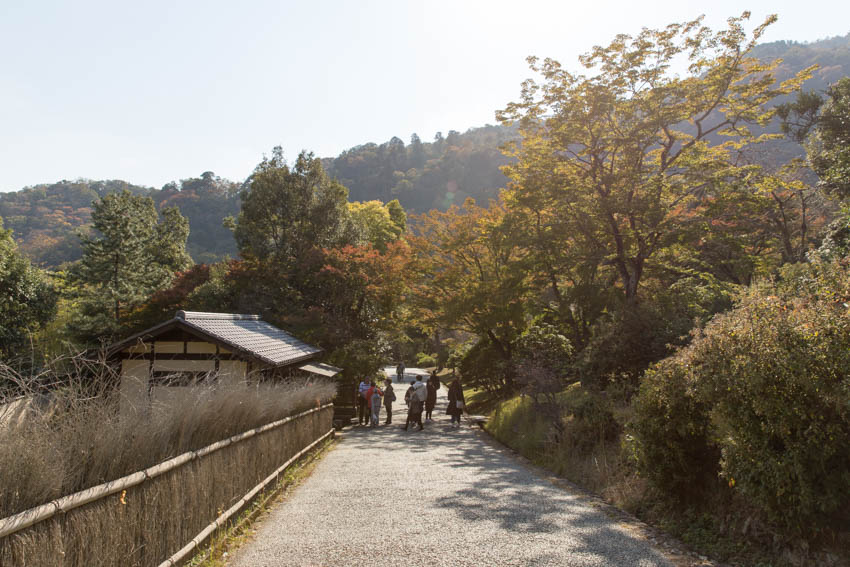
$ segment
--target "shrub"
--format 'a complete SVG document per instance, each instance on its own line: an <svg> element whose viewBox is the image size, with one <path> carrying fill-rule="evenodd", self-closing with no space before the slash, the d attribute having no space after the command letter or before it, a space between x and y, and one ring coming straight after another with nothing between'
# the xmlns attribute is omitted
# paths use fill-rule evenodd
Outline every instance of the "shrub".
<svg viewBox="0 0 850 567"><path fill-rule="evenodd" d="M677 358L663 361L646 373L634 403L634 420L629 424L626 447L636 461L637 469L661 491L679 500L687 500L702 496L712 483L716 483L719 470L720 450L713 442L709 412L710 407L695 389L695 378L688 366Z"/></svg>
<svg viewBox="0 0 850 567"><path fill-rule="evenodd" d="M850 275L840 262L786 268L777 282L752 286L734 310L713 320L693 344L648 373L636 404L637 411L633 431L640 470L662 487L669 481L685 488L689 478L695 482L700 478L699 456L710 457L713 445L721 449L720 472L731 487L762 509L775 524L801 534L849 520L850 506L850 369Z"/></svg>
<svg viewBox="0 0 850 567"><path fill-rule="evenodd" d="M808 526L829 525L837 513L847 515L850 510L850 419L850 328L847 308L814 298L785 299L757 290L749 295L734 313L720 321L701 347L705 375L713 389L705 394L712 401L723 452L723 475L740 491L761 505L774 520L796 530L805 530Z"/></svg>
<svg viewBox="0 0 850 567"><path fill-rule="evenodd" d="M462 357L458 365L464 384L474 388L483 389L489 392L496 392L510 394L514 393L510 386L514 371L511 361L507 360L488 339L481 339L469 348L464 350Z"/></svg>
<svg viewBox="0 0 850 567"><path fill-rule="evenodd" d="M600 443L609 442L617 438L621 429L615 418L609 402L603 395L581 388L579 384L574 384L567 389L561 398L564 418L564 427L563 442L572 448L586 454Z"/></svg>
<svg viewBox="0 0 850 567"><path fill-rule="evenodd" d="M437 365L436 354L427 354L423 352L419 352L415 358L417 367L424 368L433 367Z"/></svg>
<svg viewBox="0 0 850 567"><path fill-rule="evenodd" d="M640 375L652 364L673 353L675 348L688 344L692 330L701 326L712 315L731 307L731 286L716 280L706 273L678 280L667 288L646 290L646 301L632 305L625 305L595 323L590 341L576 361L575 370L586 388L604 390L613 382L624 382L633 389L637 386Z"/></svg>
<svg viewBox="0 0 850 567"><path fill-rule="evenodd" d="M551 426L551 421L535 410L531 398L516 396L499 404L488 422L486 428L494 437L533 460L538 460L543 456Z"/></svg>

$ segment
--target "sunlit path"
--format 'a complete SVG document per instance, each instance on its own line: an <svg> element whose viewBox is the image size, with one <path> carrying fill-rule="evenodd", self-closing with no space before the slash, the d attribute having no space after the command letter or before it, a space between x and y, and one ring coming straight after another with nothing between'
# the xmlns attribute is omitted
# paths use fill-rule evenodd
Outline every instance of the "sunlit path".
<svg viewBox="0 0 850 567"><path fill-rule="evenodd" d="M345 432L341 443L320 462L310 479L264 521L252 541L239 550L229 565L243 567L298 565L344 566L465 565L644 565L669 565L666 561L643 540L636 537L576 496L554 486L507 454L482 440L473 428L452 429L445 413L445 388L441 389L435 417L439 418L424 431L403 431L398 424L372 429L357 427Z"/></svg>

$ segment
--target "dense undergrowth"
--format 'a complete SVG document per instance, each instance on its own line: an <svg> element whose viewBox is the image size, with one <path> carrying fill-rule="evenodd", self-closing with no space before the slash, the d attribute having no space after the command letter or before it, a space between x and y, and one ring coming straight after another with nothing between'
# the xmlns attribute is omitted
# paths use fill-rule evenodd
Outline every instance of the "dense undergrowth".
<svg viewBox="0 0 850 567"><path fill-rule="evenodd" d="M120 395L114 370L101 361L75 358L56 361L37 376L23 376L1 364L0 371L7 384L15 384L15 397L0 395L0 519L57 498L143 469L190 450L194 450L331 400L336 390L333 383L302 380L270 385L216 385L198 386L181 396L173 396L173 403L153 405L144 411L120 411ZM50 395L41 394L49 384Z"/></svg>
<svg viewBox="0 0 850 567"><path fill-rule="evenodd" d="M497 403L487 427L491 434L541 465L601 495L613 503L669 531L696 550L720 560L746 565L842 565L850 562L850 386L850 278L846 264L822 262L785 268L775 280L757 284L744 291L733 309L712 319L702 330L696 331L690 345L652 366L639 378L639 389L633 396L614 387L592 388L575 381L554 395L521 394Z"/></svg>

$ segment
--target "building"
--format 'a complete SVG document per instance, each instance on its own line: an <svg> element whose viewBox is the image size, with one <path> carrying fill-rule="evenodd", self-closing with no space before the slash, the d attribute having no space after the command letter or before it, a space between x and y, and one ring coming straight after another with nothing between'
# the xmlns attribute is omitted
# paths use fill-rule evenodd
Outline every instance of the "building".
<svg viewBox="0 0 850 567"><path fill-rule="evenodd" d="M167 402L188 393L188 389L213 379L222 384L236 385L268 381L296 375L314 375L333 378L341 369L317 361L323 351L319 348L305 343L254 315L178 311L174 318L136 334L112 345L109 349L110 358L120 363L122 402L122 411L159 402Z"/></svg>

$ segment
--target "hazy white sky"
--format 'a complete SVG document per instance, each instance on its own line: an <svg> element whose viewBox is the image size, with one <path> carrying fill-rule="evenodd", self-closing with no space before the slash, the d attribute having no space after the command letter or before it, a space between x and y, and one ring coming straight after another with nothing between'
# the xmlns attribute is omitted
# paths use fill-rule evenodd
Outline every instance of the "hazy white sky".
<svg viewBox="0 0 850 567"><path fill-rule="evenodd" d="M809 41L850 32L850 3L833 0L740 2L723 0L645 2L502 0L251 1L216 0L78 1L0 0L0 192L62 179L122 179L138 184L156 186L209 171L234 180L243 180L271 147L281 145L290 160L303 148L328 157L356 144L385 141L395 135L407 142L414 131L426 142L438 131L460 130L495 122L494 111L518 97L521 80L531 76L524 59L527 55L550 56L575 69L577 56L597 44L606 44L616 33L632 33L705 14L711 27L721 27L727 17L751 9L755 24L772 12L781 17L764 39Z"/></svg>

